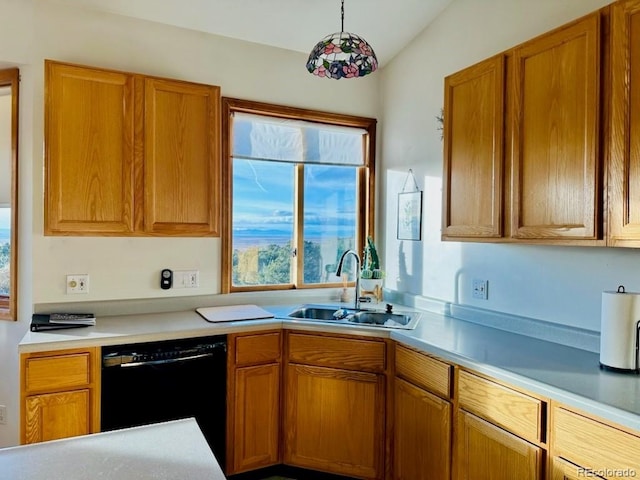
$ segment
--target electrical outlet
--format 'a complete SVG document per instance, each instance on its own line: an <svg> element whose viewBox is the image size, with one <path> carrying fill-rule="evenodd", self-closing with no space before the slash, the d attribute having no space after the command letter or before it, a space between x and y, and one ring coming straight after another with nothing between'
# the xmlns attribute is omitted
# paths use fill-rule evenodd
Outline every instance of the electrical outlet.
<svg viewBox="0 0 640 480"><path fill-rule="evenodd" d="M474 279L472 281L472 297L477 299L488 300L488 280Z"/></svg>
<svg viewBox="0 0 640 480"><path fill-rule="evenodd" d="M4 405L0 405L0 424L5 425L7 424L7 407Z"/></svg>
<svg viewBox="0 0 640 480"><path fill-rule="evenodd" d="M89 274L75 274L71 275L66 275L66 294L84 294L88 293L89 289Z"/></svg>
<svg viewBox="0 0 640 480"><path fill-rule="evenodd" d="M199 288L199 270L173 270L173 288Z"/></svg>

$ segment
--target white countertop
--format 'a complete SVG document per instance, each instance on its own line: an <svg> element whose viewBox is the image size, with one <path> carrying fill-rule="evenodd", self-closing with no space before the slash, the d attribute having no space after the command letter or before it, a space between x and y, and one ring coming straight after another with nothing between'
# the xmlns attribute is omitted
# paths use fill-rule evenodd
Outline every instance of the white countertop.
<svg viewBox="0 0 640 480"><path fill-rule="evenodd" d="M599 354L500 330L436 314L425 313L414 331L392 331L391 338L399 342L416 348L462 366L470 368L551 399L559 401L636 430L640 431L640 375L612 372L599 369Z"/></svg>
<svg viewBox="0 0 640 480"><path fill-rule="evenodd" d="M415 330L398 330L327 323L314 321L285 319L287 313L297 307L289 306L262 307L275 314L275 319L209 323L193 311L98 318L96 326L86 328L48 332L28 332L18 346L21 353L83 346L95 346L213 335L247 331L257 331L277 328L310 330L391 338L397 341L456 364L476 370L512 384L640 431L640 375L600 371L598 354L424 311ZM399 305L398 310L412 310Z"/></svg>
<svg viewBox="0 0 640 480"><path fill-rule="evenodd" d="M162 423L15 447L0 449L0 478L10 480L85 480L90 479L113 480L140 480L144 479L165 480L225 480L224 475L199 428L195 420L191 418Z"/></svg>
<svg viewBox="0 0 640 480"><path fill-rule="evenodd" d="M46 350L56 350L81 346L100 346L216 335L240 332L267 330L277 328L301 329L340 333L349 333L361 335L390 337L389 329L332 324L308 320L283 320L287 313L295 308L295 306L279 306L277 307L262 307L275 314L276 318L257 320L233 321L213 323L208 322L194 311L186 311L101 317L97 318L95 326L49 331L27 332L18 346L20 353L36 352Z"/></svg>

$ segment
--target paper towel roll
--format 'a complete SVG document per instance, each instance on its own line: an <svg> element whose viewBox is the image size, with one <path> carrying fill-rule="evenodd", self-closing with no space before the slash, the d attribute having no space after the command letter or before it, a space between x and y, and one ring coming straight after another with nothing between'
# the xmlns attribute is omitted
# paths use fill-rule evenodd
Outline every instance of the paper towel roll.
<svg viewBox="0 0 640 480"><path fill-rule="evenodd" d="M620 292L606 291L602 293L600 349L600 363L605 366L623 370L636 370L637 364L636 338L637 334L637 323L640 319L640 293L632 292L624 292L623 287Z"/></svg>

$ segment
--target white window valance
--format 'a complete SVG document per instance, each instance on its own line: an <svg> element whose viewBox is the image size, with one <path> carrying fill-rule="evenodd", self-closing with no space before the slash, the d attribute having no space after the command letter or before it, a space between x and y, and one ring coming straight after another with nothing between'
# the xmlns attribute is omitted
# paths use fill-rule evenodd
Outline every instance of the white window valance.
<svg viewBox="0 0 640 480"><path fill-rule="evenodd" d="M364 164L364 140L367 133L364 129L330 125L249 114L235 113L233 120L234 142L232 156L236 158L304 163L351 165L355 166Z"/></svg>

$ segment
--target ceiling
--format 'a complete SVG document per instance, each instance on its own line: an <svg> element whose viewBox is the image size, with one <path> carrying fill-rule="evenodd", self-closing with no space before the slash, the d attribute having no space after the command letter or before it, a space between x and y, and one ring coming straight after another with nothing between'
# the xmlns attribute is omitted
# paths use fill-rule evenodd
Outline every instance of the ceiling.
<svg viewBox="0 0 640 480"><path fill-rule="evenodd" d="M97 11L112 13L181 27L291 50L309 53L314 45L325 36L340 30L340 0L82 0L45 0ZM436 17L452 0L345 0L345 13L344 30L365 38L374 49L381 65L389 61Z"/></svg>

